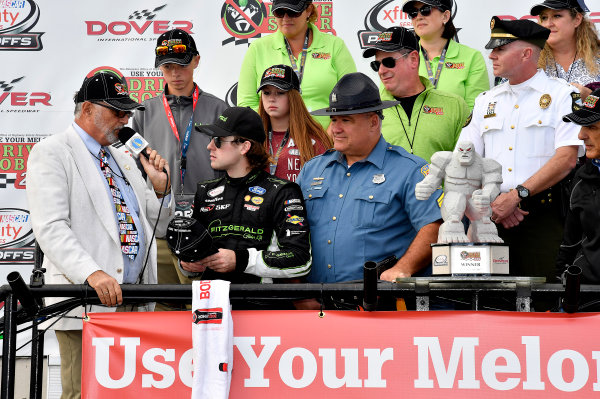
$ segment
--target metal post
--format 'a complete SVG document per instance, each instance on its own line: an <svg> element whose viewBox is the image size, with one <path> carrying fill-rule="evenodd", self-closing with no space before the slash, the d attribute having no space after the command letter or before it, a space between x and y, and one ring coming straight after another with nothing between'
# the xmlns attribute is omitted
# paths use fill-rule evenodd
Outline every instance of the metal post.
<svg viewBox="0 0 600 399"><path fill-rule="evenodd" d="M15 371L16 355L16 335L17 326L15 316L17 305L16 297L11 292L6 296L4 312L4 331L3 342L1 388L0 399L14 399L14 394Z"/></svg>
<svg viewBox="0 0 600 399"><path fill-rule="evenodd" d="M41 399L43 390L43 370L44 348L44 336L45 330L38 329L38 321L34 319L32 330L31 364L30 385L30 399Z"/></svg>
<svg viewBox="0 0 600 399"><path fill-rule="evenodd" d="M363 272L364 276L363 293L363 307L365 311L375 311L377 308L378 299L377 288L377 264L372 261L367 261L364 265L364 270Z"/></svg>

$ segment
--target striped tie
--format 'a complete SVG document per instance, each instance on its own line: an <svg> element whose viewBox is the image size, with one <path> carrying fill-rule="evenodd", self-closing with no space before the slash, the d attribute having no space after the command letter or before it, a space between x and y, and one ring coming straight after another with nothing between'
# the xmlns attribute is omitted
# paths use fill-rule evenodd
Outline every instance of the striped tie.
<svg viewBox="0 0 600 399"><path fill-rule="evenodd" d="M103 172L108 184L113 197L113 201L115 205L119 226L119 230L122 252L132 260L134 260L139 250L139 236L135 224L124 199L119 189L115 183L112 176L112 171L109 166L108 161L108 157L104 147L101 147L100 154L100 167Z"/></svg>

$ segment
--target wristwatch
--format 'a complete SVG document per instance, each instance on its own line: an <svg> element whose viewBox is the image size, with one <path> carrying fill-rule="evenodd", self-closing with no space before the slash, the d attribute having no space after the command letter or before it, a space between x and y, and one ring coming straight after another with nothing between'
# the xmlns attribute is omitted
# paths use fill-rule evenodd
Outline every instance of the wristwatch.
<svg viewBox="0 0 600 399"><path fill-rule="evenodd" d="M516 188L517 193L519 198L522 200L528 199L530 196L530 190L525 187L521 185L517 185Z"/></svg>

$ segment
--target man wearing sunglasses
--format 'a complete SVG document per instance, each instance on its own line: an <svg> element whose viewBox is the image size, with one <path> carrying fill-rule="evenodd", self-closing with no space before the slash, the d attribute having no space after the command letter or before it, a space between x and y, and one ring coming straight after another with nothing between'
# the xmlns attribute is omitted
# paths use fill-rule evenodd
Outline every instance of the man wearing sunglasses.
<svg viewBox="0 0 600 399"><path fill-rule="evenodd" d="M183 216L191 216L193 197L197 182L221 176L210 167L210 160L206 149L209 139L203 135L194 134L193 129L195 125L211 124L228 107L223 101L212 95L201 90L193 80L194 71L198 67L200 58L194 40L191 35L180 29L173 29L159 36L154 49L155 57L155 67L160 69L163 74L165 86L164 91L155 97L144 101L145 112L134 115L133 128L146 138L158 151L166 157L173 170L172 183L172 191L176 201L176 214ZM159 253L158 274L159 284L190 283L186 278L178 272L177 259L173 257L164 239L166 230L157 231ZM167 310L158 305L157 310Z"/></svg>
<svg viewBox="0 0 600 399"><path fill-rule="evenodd" d="M260 116L249 107L230 107L213 124L195 127L198 131L204 133L210 140L207 147L212 168L225 171L225 177L198 183L194 203L193 217L206 227L218 252L196 262L181 262L184 274L193 279L222 279L237 283L251 283L270 282L274 279L299 278L310 271L311 260L308 223L300 189L296 183L276 178L265 171L269 164L269 156L264 147L266 136Z"/></svg>
<svg viewBox="0 0 600 399"><path fill-rule="evenodd" d="M550 30L530 20L506 21L494 16L491 21L491 38L485 47L489 50L495 76L509 80L478 96L476 100L471 123L463 129L460 140L473 142L477 152L486 157L491 157L502 164L503 181L500 194L492 204L492 220L498 224L499 235L510 248L510 274L518 276L545 276L548 281L553 281L555 271L554 266L563 231L563 217L561 180L566 177L575 166L578 155L583 155L582 142L577 138L579 126L562 121L562 116L571 112L572 105L576 107L579 96L576 88L559 79L548 77L537 65L542 48L550 34Z"/></svg>
<svg viewBox="0 0 600 399"><path fill-rule="evenodd" d="M129 97L126 84L117 74L100 72L86 78L75 97L75 120L66 131L47 138L34 146L28 159L27 172L27 194L33 231L44 254L43 267L48 270L45 276L47 284L89 284L96 292L103 306L87 306L87 312L113 312L122 302L121 284L156 284L156 246L151 234L159 214L160 202L155 192L164 192L169 176L162 172L163 167L169 170L168 163L155 151L149 151L149 161L140 156L140 162L151 183L149 188L136 166L134 159L122 149L111 146L117 139L117 133L128 121L132 111L144 108ZM63 397L74 398L80 395L81 367L82 321L83 307L77 307L51 325L57 336L61 359L61 377ZM174 209L162 209L158 225L165 229ZM66 298L46 298L46 305L54 304ZM152 310L151 306L138 306L138 310Z"/></svg>
<svg viewBox="0 0 600 399"><path fill-rule="evenodd" d="M463 127L470 114L470 109L463 99L453 94L434 89L429 79L419 76L419 45L413 32L403 27L392 27L381 33L374 45L363 52L363 58L376 57L370 64L372 69L378 73L382 83L381 95L383 100L397 100L399 104L383 111L384 119L382 129L383 136L391 144L402 146L410 153L419 156L429 162L432 154L439 151L452 151Z"/></svg>

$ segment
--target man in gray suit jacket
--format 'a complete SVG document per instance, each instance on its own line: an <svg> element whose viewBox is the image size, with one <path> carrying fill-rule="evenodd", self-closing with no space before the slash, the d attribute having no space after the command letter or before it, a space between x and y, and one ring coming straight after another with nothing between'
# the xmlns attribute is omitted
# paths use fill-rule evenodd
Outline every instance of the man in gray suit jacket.
<svg viewBox="0 0 600 399"><path fill-rule="evenodd" d="M154 187L154 191L147 185L136 165L136 161L122 148L118 149L111 146L117 139L117 132L128 122L133 110L142 107L130 98L125 81L115 74L102 72L87 77L75 98L75 122L65 131L47 138L35 145L28 159L27 182L27 195L34 234L45 256L43 266L47 269L45 281L49 284L88 284L95 289L104 306L88 306L90 312L113 312L122 301L121 283L156 284L156 240L151 240L153 227L157 222L162 196L167 195L165 208L160 213L159 225L167 224L174 210L165 190L168 185L169 175L162 172L164 166L168 172L168 164L156 151L148 150L149 160L141 157L140 161ZM60 349L63 398L80 398L82 317L84 309L80 307L70 312L51 327L56 333ZM47 299L46 304L58 302L65 298ZM141 307L137 310L150 310L151 306Z"/></svg>

